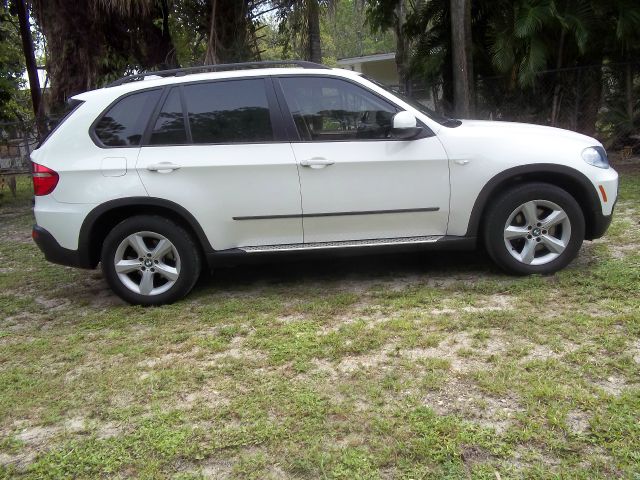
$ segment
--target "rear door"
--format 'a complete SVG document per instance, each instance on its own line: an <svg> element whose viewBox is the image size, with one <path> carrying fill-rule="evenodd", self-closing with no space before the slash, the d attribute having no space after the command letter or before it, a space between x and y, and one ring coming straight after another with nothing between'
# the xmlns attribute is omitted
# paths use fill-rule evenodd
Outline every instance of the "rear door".
<svg viewBox="0 0 640 480"><path fill-rule="evenodd" d="M415 140L397 140L390 135L392 118L400 108L357 83L336 77L324 76L297 75L279 78L279 94L287 105L298 137L292 144L299 166L302 196L304 243L440 236L446 233L449 209L449 172L447 155L439 140L425 127L425 135Z"/></svg>
<svg viewBox="0 0 640 480"><path fill-rule="evenodd" d="M150 196L170 200L186 208L200 223L214 249L218 250L246 246L254 246L303 242L298 168L291 147L280 128L281 118L270 78L249 77L175 85L165 93L155 118L151 123L137 162L137 170Z"/></svg>

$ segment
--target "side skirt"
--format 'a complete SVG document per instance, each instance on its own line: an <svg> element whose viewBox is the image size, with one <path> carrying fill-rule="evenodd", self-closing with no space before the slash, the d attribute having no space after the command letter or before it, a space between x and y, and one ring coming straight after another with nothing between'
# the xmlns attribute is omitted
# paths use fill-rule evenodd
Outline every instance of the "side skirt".
<svg viewBox="0 0 640 480"><path fill-rule="evenodd" d="M300 260L308 258L316 258L324 256L351 256L439 250L473 250L477 246L476 237L444 236L428 236L388 239L378 239L353 241L321 242L305 244L292 244L261 246L248 246L224 250L220 250L207 254L207 258L210 268L274 261L279 261L285 258L295 260Z"/></svg>

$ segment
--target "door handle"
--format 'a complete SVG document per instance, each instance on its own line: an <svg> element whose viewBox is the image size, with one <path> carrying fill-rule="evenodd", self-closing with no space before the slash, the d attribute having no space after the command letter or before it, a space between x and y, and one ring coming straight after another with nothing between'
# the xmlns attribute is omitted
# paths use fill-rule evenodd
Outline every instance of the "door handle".
<svg viewBox="0 0 640 480"><path fill-rule="evenodd" d="M161 162L157 164L150 164L147 166L147 170L162 173L167 173L181 168L181 166L179 165L168 162Z"/></svg>
<svg viewBox="0 0 640 480"><path fill-rule="evenodd" d="M333 165L336 162L320 157L314 157L310 159L302 160L300 163L302 166L316 169L320 168L324 168L327 166Z"/></svg>

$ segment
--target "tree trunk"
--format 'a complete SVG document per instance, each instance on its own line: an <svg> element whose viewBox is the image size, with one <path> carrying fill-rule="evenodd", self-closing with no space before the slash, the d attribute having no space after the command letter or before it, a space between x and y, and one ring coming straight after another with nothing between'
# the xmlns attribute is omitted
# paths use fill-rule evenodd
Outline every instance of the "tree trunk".
<svg viewBox="0 0 640 480"><path fill-rule="evenodd" d="M629 121L629 125L633 125L634 111L633 81L633 66L629 61L625 67L625 87L626 99L625 103L627 116Z"/></svg>
<svg viewBox="0 0 640 480"><path fill-rule="evenodd" d="M151 45L147 46L149 51L147 56L149 65L156 66L160 68L175 68L179 67L175 48L169 26L169 15L170 9L168 0L161 0L159 4L160 13L162 21L162 26L158 27L153 23L149 21L149 26L153 28L154 32L149 32L149 38ZM155 55L151 54L155 51Z"/></svg>
<svg viewBox="0 0 640 480"><path fill-rule="evenodd" d="M29 15L24 0L14 0L15 5L19 21L22 44L26 68L28 75L32 105L38 129L40 132L41 106L41 94L32 38L29 22Z"/></svg>
<svg viewBox="0 0 640 480"><path fill-rule="evenodd" d="M321 41L320 28L320 20L318 0L307 0L307 14L308 36L308 60L312 62L322 63Z"/></svg>
<svg viewBox="0 0 640 480"><path fill-rule="evenodd" d="M217 36L218 32L217 25L217 0L212 0L211 11L211 15L209 29L209 37L208 39L204 62L207 65L219 64L218 51L218 41Z"/></svg>
<svg viewBox="0 0 640 480"><path fill-rule="evenodd" d="M51 83L51 92L48 98L50 112L55 114L62 108L69 97L92 88L97 85L97 68L95 64L102 59L103 50L102 37L96 30L88 4L84 2L73 2L69 0L34 0L34 13L47 41L47 70Z"/></svg>
<svg viewBox="0 0 640 480"><path fill-rule="evenodd" d="M556 72L555 84L552 102L552 108L550 122L552 126L556 126L558 122L559 109L560 105L560 94L561 90L560 73ZM563 54L566 31L562 29L558 49L558 56L556 64L556 69L559 70L562 66L562 58Z"/></svg>
<svg viewBox="0 0 640 480"><path fill-rule="evenodd" d="M470 48L471 40L471 27L470 0L450 0L452 39L451 45L452 53L454 92L454 108L456 116L467 118L471 115L472 90L472 53Z"/></svg>
<svg viewBox="0 0 640 480"><path fill-rule="evenodd" d="M406 94L411 95L411 84L408 64L409 62L409 51L408 42L404 30L404 26L406 19L406 12L404 2L404 0L398 0L395 10L395 15L394 30L396 37L396 52L395 59L398 72L400 87Z"/></svg>
<svg viewBox="0 0 640 480"><path fill-rule="evenodd" d="M212 64L247 61L256 58L255 44L252 40L251 20L249 16L248 0L211 0L211 12L209 22L209 36L207 40L207 48L204 60L206 64Z"/></svg>

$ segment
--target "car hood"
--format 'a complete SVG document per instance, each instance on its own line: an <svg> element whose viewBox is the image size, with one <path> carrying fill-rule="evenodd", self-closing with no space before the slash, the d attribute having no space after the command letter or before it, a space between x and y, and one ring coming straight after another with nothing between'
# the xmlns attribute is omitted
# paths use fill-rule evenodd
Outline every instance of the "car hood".
<svg viewBox="0 0 640 480"><path fill-rule="evenodd" d="M462 120L460 126L456 128L459 134L474 136L492 137L494 138L503 136L506 139L516 137L522 137L527 140L531 141L537 138L543 139L547 141L554 138L559 139L563 139L583 144L586 146L600 146L600 142L593 138L573 131L552 127L525 123L494 121L470 120Z"/></svg>

